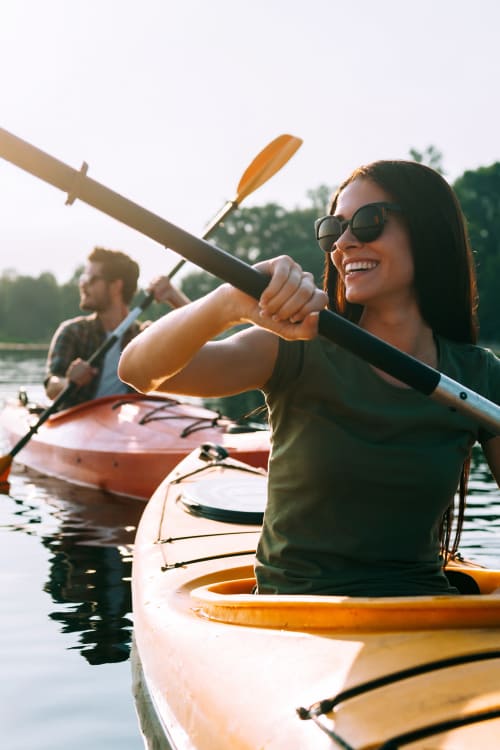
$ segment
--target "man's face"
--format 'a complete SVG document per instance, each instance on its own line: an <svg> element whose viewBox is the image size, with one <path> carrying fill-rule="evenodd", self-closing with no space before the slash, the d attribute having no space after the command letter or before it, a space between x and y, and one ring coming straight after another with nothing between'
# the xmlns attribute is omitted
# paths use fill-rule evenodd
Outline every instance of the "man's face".
<svg viewBox="0 0 500 750"><path fill-rule="evenodd" d="M109 283L104 277L102 271L102 263L96 262L87 262L83 272L79 280L80 302L80 308L85 311L104 312L110 306L110 300Z"/></svg>

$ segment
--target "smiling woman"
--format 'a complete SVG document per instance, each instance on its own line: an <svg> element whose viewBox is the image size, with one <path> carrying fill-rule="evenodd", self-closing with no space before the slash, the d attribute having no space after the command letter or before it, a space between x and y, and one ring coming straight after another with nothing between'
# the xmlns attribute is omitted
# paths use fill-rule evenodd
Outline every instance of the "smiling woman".
<svg viewBox="0 0 500 750"><path fill-rule="evenodd" d="M331 259L342 280L346 300L352 304L365 305L365 301L370 303L368 308L372 313L377 305L384 309L376 311L378 317L384 310L394 314L395 310L407 311L409 305L416 307L415 313L418 318L418 306L414 286L414 264L403 214L401 208L397 205L397 213L387 207L396 205L389 202L387 192L374 182L366 180L352 180L338 197L336 210L341 214L352 215L352 226L345 222L342 233L333 244ZM370 206L378 208L380 219L375 215L375 229L360 231L355 228L360 213L366 213ZM430 362L422 356L418 358L434 367L436 363L435 358ZM365 329L370 330L370 326L366 324Z"/></svg>
<svg viewBox="0 0 500 750"><path fill-rule="evenodd" d="M331 215L319 223L321 244L326 253L325 292L315 288L312 277L285 255L256 266L271 279L257 302L228 284L159 320L133 340L122 353L119 375L136 388L202 396L220 396L257 388L265 393L273 435L266 511L255 564L258 593L311 593L362 596L404 596L457 593L443 573L443 560L456 552L460 535L471 447L479 441L497 482L500 478L500 439L466 415L424 398L390 376L317 335L319 314L326 305L384 341L500 404L500 361L490 352L475 345L475 283L472 257L460 208L451 188L437 172L416 162L382 161L357 169L342 185L332 200ZM461 492L456 538L451 539L454 499L458 486ZM212 339L241 321L255 325L218 341ZM434 268L438 256L440 267L450 269L445 289Z"/></svg>

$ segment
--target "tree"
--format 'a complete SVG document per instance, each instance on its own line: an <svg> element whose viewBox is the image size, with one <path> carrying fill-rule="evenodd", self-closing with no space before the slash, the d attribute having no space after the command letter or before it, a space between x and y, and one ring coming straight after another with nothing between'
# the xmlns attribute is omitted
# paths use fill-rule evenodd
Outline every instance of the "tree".
<svg viewBox="0 0 500 750"><path fill-rule="evenodd" d="M500 280L500 163L498 162L488 167L483 167L473 171L467 171L453 184L467 221L470 240L475 256L478 281L480 332L482 341L498 342L500 338L500 321L498 297L498 287Z"/></svg>
<svg viewBox="0 0 500 750"><path fill-rule="evenodd" d="M435 146L431 144L422 152L415 149L411 148L409 152L414 161L425 164L429 166L442 175L446 174L442 166L443 154Z"/></svg>
<svg viewBox="0 0 500 750"><path fill-rule="evenodd" d="M76 285L71 283L60 287L52 273L41 273L38 278L18 275L9 269L0 276L0 340L21 343L48 343L53 332L62 319L78 314L78 290Z"/></svg>
<svg viewBox="0 0 500 750"><path fill-rule="evenodd" d="M314 220L327 210L325 204L318 210L318 194L325 198L327 189L323 187L318 190L324 192L311 191L310 198L316 202L312 207L287 211L278 204L273 203L257 207L243 208L228 218L214 233L214 243L234 256L252 264L284 254L294 257L305 269L313 273L318 284L321 284L324 261L324 256L317 246L314 235ZM195 299L210 291L222 282L204 272L194 271L184 277L181 289L191 298Z"/></svg>

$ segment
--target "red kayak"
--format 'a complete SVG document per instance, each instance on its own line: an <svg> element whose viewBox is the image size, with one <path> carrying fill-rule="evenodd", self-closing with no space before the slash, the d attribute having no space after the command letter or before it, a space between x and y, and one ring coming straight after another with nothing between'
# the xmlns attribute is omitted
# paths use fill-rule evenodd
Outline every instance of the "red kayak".
<svg viewBox="0 0 500 750"><path fill-rule="evenodd" d="M181 403L169 397L130 394L125 396L111 396L98 399L66 409L51 416L18 454L17 461L32 469L80 485L97 488L117 494L147 500L163 479L183 457L203 444L220 446L236 458L256 466L267 468L270 441L269 430L241 426L216 412L191 403ZM29 429L39 416L30 404L7 403L0 414L0 423L10 444L14 445Z"/></svg>

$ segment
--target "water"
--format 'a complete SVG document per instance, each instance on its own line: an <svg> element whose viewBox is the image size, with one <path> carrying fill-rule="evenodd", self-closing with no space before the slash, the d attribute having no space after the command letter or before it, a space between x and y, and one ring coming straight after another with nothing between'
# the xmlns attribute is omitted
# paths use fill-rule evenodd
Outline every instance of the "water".
<svg viewBox="0 0 500 750"><path fill-rule="evenodd" d="M11 750L89 750L139 750L143 747L133 703L129 657L132 628L130 591L131 553L136 527L144 505L138 501L114 498L30 473L14 462L7 495L0 497L0 663L3 669L0 684L0 724L3 745ZM500 567L500 494L478 450L474 457L467 514L461 549L463 555L489 566ZM0 352L0 399L14 396L22 385L34 400L42 395L44 353ZM2 454L9 450L4 444Z"/></svg>
<svg viewBox="0 0 500 750"><path fill-rule="evenodd" d="M112 497L97 491L79 488L26 471L14 461L8 494L0 496L0 663L3 669L0 684L0 727L3 747L13 750L89 750L142 750L144 745L139 731L132 694L129 656L132 628L130 585L132 543L144 504L138 501ZM22 384L33 397L42 396L41 387L44 353L0 352L0 398L14 396ZM9 448L0 441L2 456Z"/></svg>

